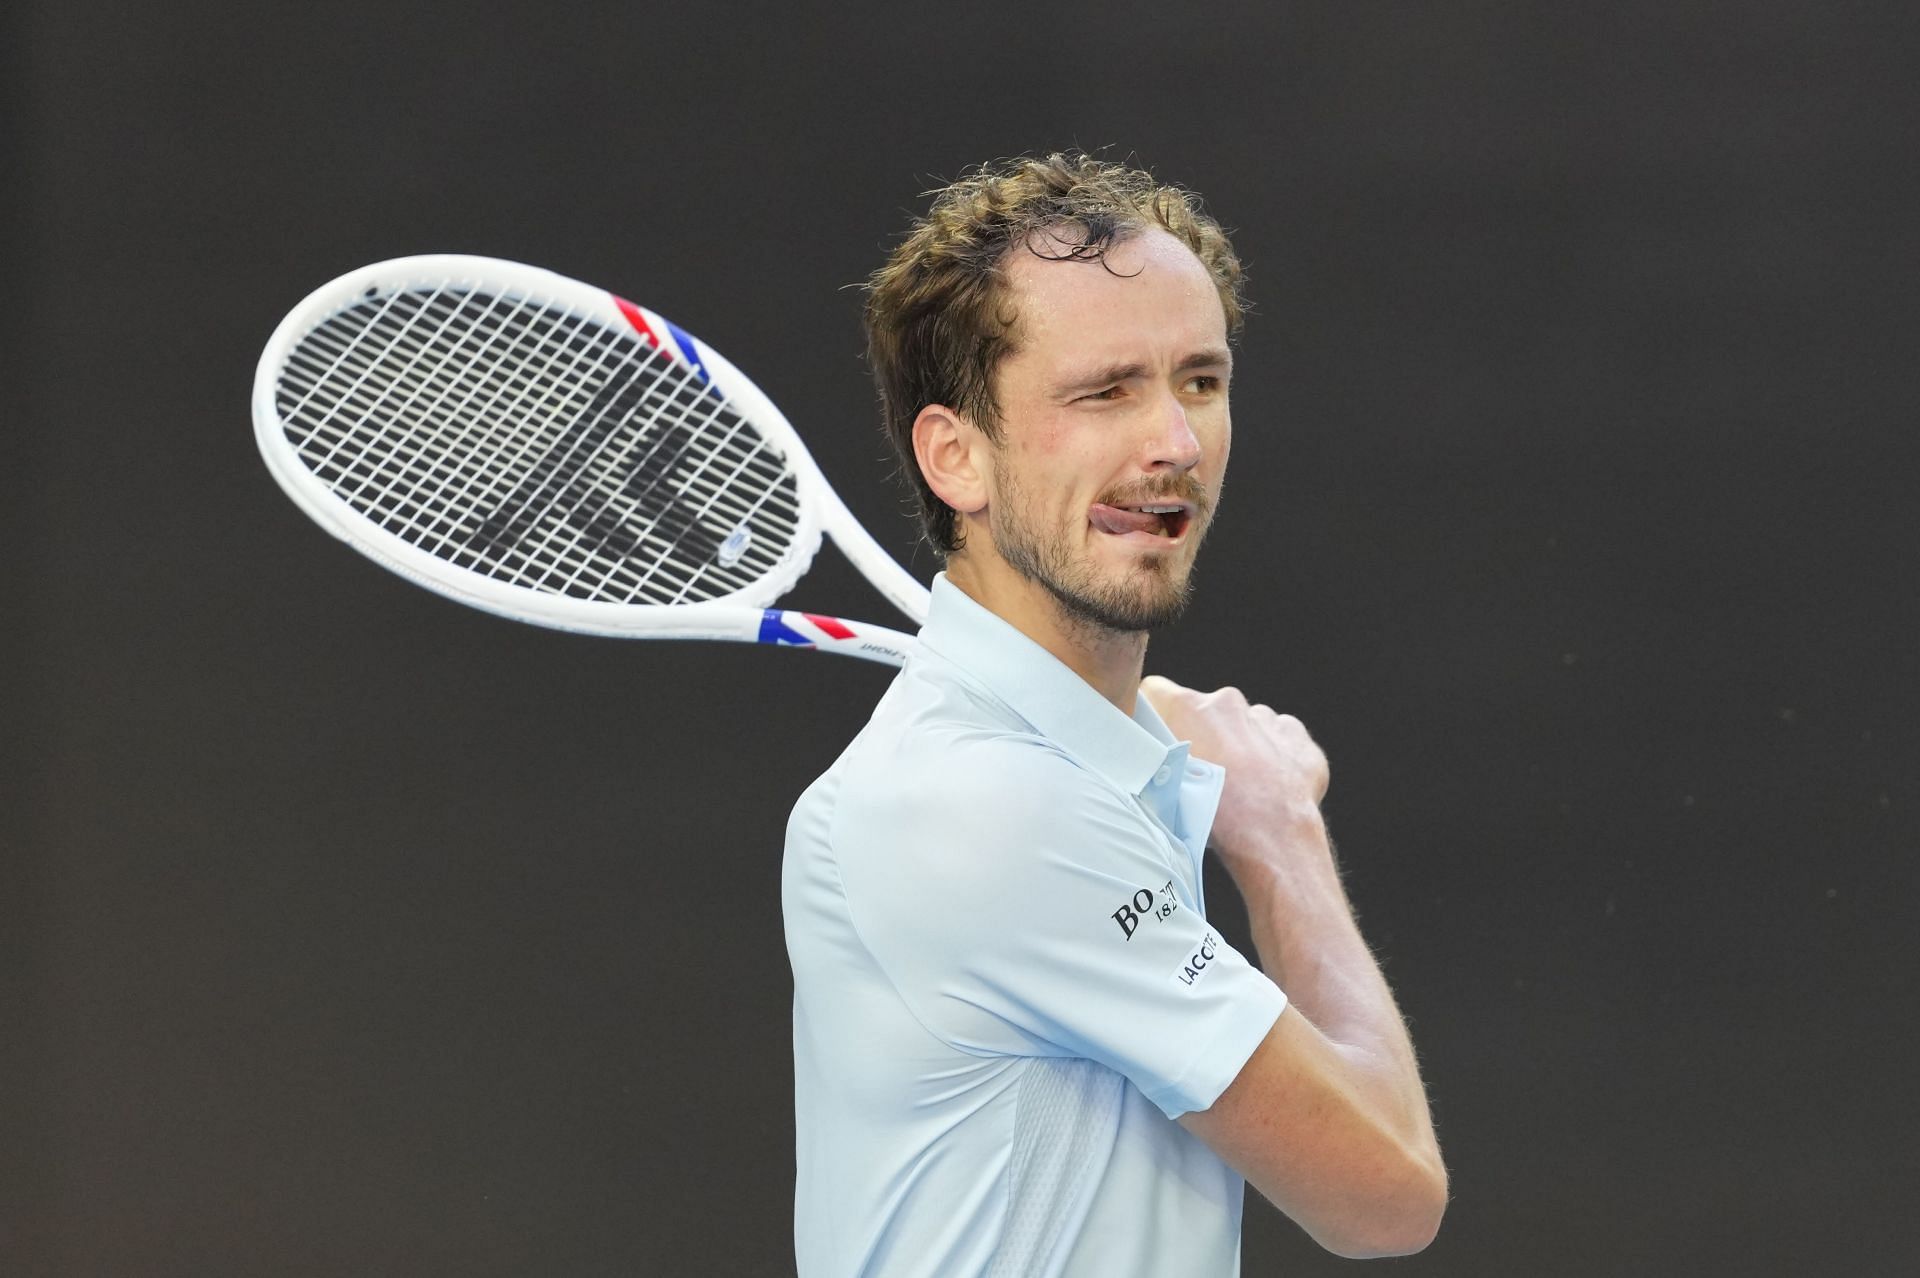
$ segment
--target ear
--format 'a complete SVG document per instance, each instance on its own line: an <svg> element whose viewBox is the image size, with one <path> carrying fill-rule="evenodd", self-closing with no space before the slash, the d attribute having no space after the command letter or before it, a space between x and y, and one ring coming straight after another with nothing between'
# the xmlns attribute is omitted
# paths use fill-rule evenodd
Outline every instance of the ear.
<svg viewBox="0 0 1920 1278"><path fill-rule="evenodd" d="M923 478L934 494L961 516L976 513L987 505L988 489L981 454L987 442L977 429L956 411L938 403L923 407L913 423L912 433L915 455Z"/></svg>

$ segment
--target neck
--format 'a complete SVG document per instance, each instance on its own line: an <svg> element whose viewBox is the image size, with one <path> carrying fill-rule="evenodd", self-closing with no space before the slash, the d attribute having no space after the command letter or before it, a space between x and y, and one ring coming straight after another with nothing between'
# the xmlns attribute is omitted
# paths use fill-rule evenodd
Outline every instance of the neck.
<svg viewBox="0 0 1920 1278"><path fill-rule="evenodd" d="M1061 661L1123 713L1131 717L1143 672L1148 636L1145 631L1117 631L1092 623L1068 611L1053 594L1036 582L1013 571L996 557L976 557L963 553L950 557L945 570L951 583Z"/></svg>

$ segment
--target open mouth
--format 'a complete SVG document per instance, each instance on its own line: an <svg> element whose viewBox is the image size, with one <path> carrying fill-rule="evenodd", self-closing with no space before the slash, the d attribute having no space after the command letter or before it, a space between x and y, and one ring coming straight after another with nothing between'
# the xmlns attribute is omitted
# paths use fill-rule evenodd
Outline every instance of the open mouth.
<svg viewBox="0 0 1920 1278"><path fill-rule="evenodd" d="M1111 535L1122 536L1133 534L1175 540L1181 537L1192 521L1192 506L1178 502L1149 502L1123 505L1094 504L1089 510L1089 521L1097 530Z"/></svg>

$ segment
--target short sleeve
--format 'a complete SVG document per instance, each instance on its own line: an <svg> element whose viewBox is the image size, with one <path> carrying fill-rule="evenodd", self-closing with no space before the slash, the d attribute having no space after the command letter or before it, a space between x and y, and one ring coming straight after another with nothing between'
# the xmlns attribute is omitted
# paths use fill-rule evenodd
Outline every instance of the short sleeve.
<svg viewBox="0 0 1920 1278"><path fill-rule="evenodd" d="M1222 938L1198 910L1191 855L1129 797L1042 738L974 732L924 738L915 748L937 751L938 765L861 769L874 780L843 796L832 835L853 927L909 1008L927 1030L959 1050L982 1055L1053 1055L1091 1058L1124 1075L1169 1117L1209 1107L1232 1081L1286 1005L1284 993Z"/></svg>

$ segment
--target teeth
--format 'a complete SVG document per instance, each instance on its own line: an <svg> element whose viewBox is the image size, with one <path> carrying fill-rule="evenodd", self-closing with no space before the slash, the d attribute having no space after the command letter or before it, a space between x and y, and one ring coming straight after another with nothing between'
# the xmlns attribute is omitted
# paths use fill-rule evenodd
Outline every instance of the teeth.
<svg viewBox="0 0 1920 1278"><path fill-rule="evenodd" d="M1178 506L1141 506L1133 508L1143 513L1161 515L1180 513L1182 508Z"/></svg>

